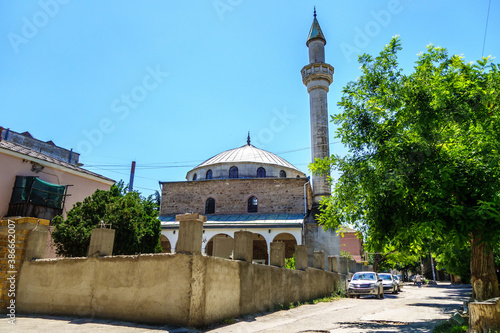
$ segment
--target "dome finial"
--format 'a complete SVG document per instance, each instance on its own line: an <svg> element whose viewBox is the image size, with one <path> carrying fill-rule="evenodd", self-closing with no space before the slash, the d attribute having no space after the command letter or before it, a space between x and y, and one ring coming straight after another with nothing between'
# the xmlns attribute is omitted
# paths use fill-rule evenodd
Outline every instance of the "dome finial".
<svg viewBox="0 0 500 333"><path fill-rule="evenodd" d="M247 145L250 145L251 144L250 135L250 131L248 131L247 141Z"/></svg>
<svg viewBox="0 0 500 333"><path fill-rule="evenodd" d="M316 13L316 9L314 5L314 18L316 18L317 14Z"/></svg>

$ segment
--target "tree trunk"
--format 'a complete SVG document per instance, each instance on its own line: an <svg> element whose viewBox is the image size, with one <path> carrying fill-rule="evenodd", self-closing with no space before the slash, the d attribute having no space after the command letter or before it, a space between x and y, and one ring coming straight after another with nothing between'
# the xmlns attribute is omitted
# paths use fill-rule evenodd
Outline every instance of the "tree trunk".
<svg viewBox="0 0 500 333"><path fill-rule="evenodd" d="M471 241L471 282L473 289L473 293L472 297L478 301L482 301L496 297L499 297L499 287L495 269L493 250L485 243L480 242L481 238L473 234Z"/></svg>
<svg viewBox="0 0 500 333"><path fill-rule="evenodd" d="M497 332L500 330L500 298L496 298L495 301L483 302L470 302L468 306L469 310L469 333Z"/></svg>
<svg viewBox="0 0 500 333"><path fill-rule="evenodd" d="M374 258L373 271L376 272L378 271L378 267L379 263L381 260L381 255L377 253L376 253Z"/></svg>

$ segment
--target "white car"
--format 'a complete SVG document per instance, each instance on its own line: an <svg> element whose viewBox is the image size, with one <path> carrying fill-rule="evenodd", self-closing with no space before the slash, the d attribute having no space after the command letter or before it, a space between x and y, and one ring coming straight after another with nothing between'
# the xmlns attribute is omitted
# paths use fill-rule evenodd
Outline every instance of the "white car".
<svg viewBox="0 0 500 333"><path fill-rule="evenodd" d="M404 284L403 283L402 277L399 275L393 275L394 278L397 284L398 293L399 292L401 292L401 290Z"/></svg>
<svg viewBox="0 0 500 333"><path fill-rule="evenodd" d="M383 288L384 292L389 291L393 293L393 294L397 294L398 293L398 289L396 281L394 279L393 275L389 273L378 273L379 276L382 280Z"/></svg>
<svg viewBox="0 0 500 333"><path fill-rule="evenodd" d="M375 295L379 299L384 299L384 292L382 282L377 273L371 272L365 271L367 272L358 272L353 275L352 279L348 280L349 283L347 292L347 296L351 298L354 297L358 298L361 295Z"/></svg>

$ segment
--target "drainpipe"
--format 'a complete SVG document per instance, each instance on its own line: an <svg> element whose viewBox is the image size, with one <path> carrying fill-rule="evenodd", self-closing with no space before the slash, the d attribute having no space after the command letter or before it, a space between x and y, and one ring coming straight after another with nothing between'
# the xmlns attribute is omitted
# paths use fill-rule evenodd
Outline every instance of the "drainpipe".
<svg viewBox="0 0 500 333"><path fill-rule="evenodd" d="M306 217L307 213L307 193L306 188L307 184L311 183L309 181L304 184L304 214Z"/></svg>
<svg viewBox="0 0 500 333"><path fill-rule="evenodd" d="M305 243L304 239L305 235L304 227L305 221L305 219L307 215L307 195L306 186L310 183L309 181L304 184L304 219L302 225L302 238L301 245Z"/></svg>

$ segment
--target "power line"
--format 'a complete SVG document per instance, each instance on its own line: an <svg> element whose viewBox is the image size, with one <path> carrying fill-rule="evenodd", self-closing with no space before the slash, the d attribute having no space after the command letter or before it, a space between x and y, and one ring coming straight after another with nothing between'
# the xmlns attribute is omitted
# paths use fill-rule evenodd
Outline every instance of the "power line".
<svg viewBox="0 0 500 333"><path fill-rule="evenodd" d="M483 42L482 55L483 58L484 56L484 52L486 39L488 24L489 20L489 16L491 4L491 0L489 0L489 2L487 14L485 30Z"/></svg>
<svg viewBox="0 0 500 333"><path fill-rule="evenodd" d="M172 164L190 163L197 162L202 162L205 160L194 160L190 161L164 162L149 163L143 164L137 164L135 169L141 169L145 170L150 169L157 169L180 168L192 168L197 166L193 164L173 165ZM90 164L84 166L90 168L95 168L101 170L107 171L118 170L127 170L131 167L127 164ZM301 148L280 152L276 155L281 155L305 150L309 150L312 148L310 146L308 147ZM341 143L341 141L330 142L329 145Z"/></svg>

